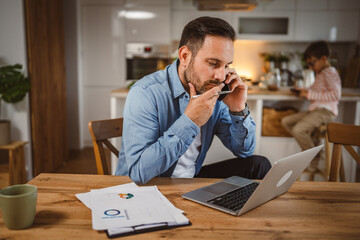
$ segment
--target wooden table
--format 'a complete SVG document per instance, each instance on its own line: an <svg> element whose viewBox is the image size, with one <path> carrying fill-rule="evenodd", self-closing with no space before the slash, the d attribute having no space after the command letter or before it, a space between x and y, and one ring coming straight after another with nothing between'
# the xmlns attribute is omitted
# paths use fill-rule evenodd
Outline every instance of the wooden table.
<svg viewBox="0 0 360 240"><path fill-rule="evenodd" d="M261 239L360 239L360 183L300 182L296 182L288 192L277 198L239 217L233 216L192 202L181 198L181 194L199 187L218 181L218 179L187 179L155 178L146 185L157 185L161 192L177 207L183 210L193 225L169 230L164 230L125 237L122 239ZM13 231L7 230L1 217L0 222L0 239L108 239L103 231L92 230L90 210L75 197L76 193L86 192L90 190L131 182L128 177L122 176L87 175L65 174L41 174L28 183L39 186L38 193L37 214L33 225L30 229Z"/></svg>

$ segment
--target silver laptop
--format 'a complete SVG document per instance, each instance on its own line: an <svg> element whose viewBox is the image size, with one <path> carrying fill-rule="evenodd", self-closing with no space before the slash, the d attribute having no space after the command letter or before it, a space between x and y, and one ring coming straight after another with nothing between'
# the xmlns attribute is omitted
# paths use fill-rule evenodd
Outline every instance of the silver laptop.
<svg viewBox="0 0 360 240"><path fill-rule="evenodd" d="M275 163L261 182L259 182L244 178L235 176L228 178L208 186L200 188L182 195L183 198L202 204L233 215L239 216L280 195L286 192L292 185L324 145L321 145L279 160Z"/></svg>

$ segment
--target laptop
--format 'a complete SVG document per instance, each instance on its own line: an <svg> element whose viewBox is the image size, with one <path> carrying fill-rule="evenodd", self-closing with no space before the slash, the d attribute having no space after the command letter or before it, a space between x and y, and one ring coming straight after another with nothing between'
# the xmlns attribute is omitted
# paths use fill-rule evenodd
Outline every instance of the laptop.
<svg viewBox="0 0 360 240"><path fill-rule="evenodd" d="M282 159L275 162L267 174L261 182L256 181L236 176L233 176L208 186L200 188L182 195L183 198L190 200L227 213L232 215L239 216L278 196L288 191L288 190L324 145L321 145L307 150Z"/></svg>

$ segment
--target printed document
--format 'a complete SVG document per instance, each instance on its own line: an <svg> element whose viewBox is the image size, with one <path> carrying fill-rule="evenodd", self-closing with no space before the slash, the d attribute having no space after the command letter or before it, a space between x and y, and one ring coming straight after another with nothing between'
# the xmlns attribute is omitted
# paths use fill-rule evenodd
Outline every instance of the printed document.
<svg viewBox="0 0 360 240"><path fill-rule="evenodd" d="M135 183L131 183L112 187L94 190L90 192L76 194L76 197L92 210L92 221L94 230L107 230L108 236L147 230L145 229L155 229L161 227L172 227L185 225L189 225L189 220L183 215L183 211L177 208L158 190L156 186L144 187L138 187Z"/></svg>

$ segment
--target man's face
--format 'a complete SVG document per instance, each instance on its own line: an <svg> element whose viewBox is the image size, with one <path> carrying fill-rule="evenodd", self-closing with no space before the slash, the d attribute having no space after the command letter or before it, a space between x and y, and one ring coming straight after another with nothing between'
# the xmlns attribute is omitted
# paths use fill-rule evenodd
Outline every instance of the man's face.
<svg viewBox="0 0 360 240"><path fill-rule="evenodd" d="M229 67L233 60L234 51L233 42L229 39L221 37L213 36L207 36L204 41L203 45L199 50L195 58L192 56L189 66L185 69L184 74L184 78L187 83L192 83L195 87L197 93L202 93L218 85L224 81Z"/></svg>

